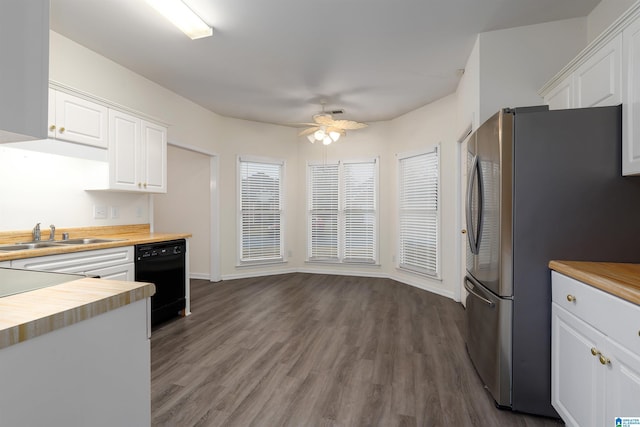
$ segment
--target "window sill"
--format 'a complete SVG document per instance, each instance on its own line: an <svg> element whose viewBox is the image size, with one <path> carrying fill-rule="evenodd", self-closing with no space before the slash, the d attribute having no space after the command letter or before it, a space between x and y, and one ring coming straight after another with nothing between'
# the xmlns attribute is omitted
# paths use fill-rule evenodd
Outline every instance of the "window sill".
<svg viewBox="0 0 640 427"><path fill-rule="evenodd" d="M271 261L257 261L245 262L237 263L235 267L238 268L257 267L261 266L280 265L287 264L288 262L284 260L275 260Z"/></svg>
<svg viewBox="0 0 640 427"><path fill-rule="evenodd" d="M365 262L344 262L328 260L305 260L305 264L314 265L342 265L351 267L355 266L374 267L381 267L381 264L377 263Z"/></svg>
<svg viewBox="0 0 640 427"><path fill-rule="evenodd" d="M417 270L405 268L398 266L396 266L396 270L403 273L421 277L436 281L442 282L442 278L441 275L435 275L425 272Z"/></svg>

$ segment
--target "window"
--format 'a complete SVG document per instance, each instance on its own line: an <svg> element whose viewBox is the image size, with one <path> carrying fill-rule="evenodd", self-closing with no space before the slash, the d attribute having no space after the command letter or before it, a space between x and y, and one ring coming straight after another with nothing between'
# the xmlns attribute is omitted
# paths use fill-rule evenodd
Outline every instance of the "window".
<svg viewBox="0 0 640 427"><path fill-rule="evenodd" d="M345 162L314 164L308 165L308 260L313 261L326 261L352 263L377 263L377 208L378 162L374 159L360 162Z"/></svg>
<svg viewBox="0 0 640 427"><path fill-rule="evenodd" d="M239 158L238 164L239 178L239 252L240 263L272 262L283 261L283 240L282 236L283 220L282 197L282 183L284 163L275 161L263 160L255 160L247 158Z"/></svg>
<svg viewBox="0 0 640 427"><path fill-rule="evenodd" d="M398 156L399 182L399 267L405 269L438 277L440 273L439 202L439 147L435 146L430 151L413 154Z"/></svg>

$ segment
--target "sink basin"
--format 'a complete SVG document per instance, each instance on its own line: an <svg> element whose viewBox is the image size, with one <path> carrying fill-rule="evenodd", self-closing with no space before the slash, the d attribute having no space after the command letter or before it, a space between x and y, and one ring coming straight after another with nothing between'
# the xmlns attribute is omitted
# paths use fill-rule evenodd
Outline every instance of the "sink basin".
<svg viewBox="0 0 640 427"><path fill-rule="evenodd" d="M0 252L5 251L16 251L34 249L52 247L59 247L65 245L84 245L96 243L103 243L123 240L121 239L86 238L78 238L74 239L55 241L41 241L23 242L5 245L0 245Z"/></svg>
<svg viewBox="0 0 640 427"><path fill-rule="evenodd" d="M59 241L56 241L55 244L61 244L78 245L98 243L104 243L109 242L120 241L123 239L113 239L93 238L78 238L74 239L71 239Z"/></svg>
<svg viewBox="0 0 640 427"><path fill-rule="evenodd" d="M35 242L31 243L22 243L7 245L0 245L0 251L13 251L33 249L41 248L52 247L58 246L58 244L54 242Z"/></svg>

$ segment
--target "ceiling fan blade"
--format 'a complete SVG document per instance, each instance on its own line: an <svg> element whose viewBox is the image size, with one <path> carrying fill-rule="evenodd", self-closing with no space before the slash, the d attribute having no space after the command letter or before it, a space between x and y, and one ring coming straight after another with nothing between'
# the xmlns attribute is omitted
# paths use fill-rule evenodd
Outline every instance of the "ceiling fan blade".
<svg viewBox="0 0 640 427"><path fill-rule="evenodd" d="M308 128L302 131L297 135L299 136L305 136L313 133L320 129L318 128L320 127L314 126L315 127Z"/></svg>
<svg viewBox="0 0 640 427"><path fill-rule="evenodd" d="M321 114L323 115L318 115L314 116L314 121L318 124L324 125L327 126L332 126L334 123L334 121L330 115L326 114Z"/></svg>
<svg viewBox="0 0 640 427"><path fill-rule="evenodd" d="M344 129L332 126L328 126L326 130L328 132L337 132L344 136L345 134L346 136L346 132Z"/></svg>
<svg viewBox="0 0 640 427"><path fill-rule="evenodd" d="M342 128L340 129L353 130L360 129L368 126L367 124L363 123L361 123L349 120L336 120L330 125L337 127Z"/></svg>
<svg viewBox="0 0 640 427"><path fill-rule="evenodd" d="M303 127L312 126L317 127L318 125L318 123L286 123L281 125L285 126L298 127Z"/></svg>

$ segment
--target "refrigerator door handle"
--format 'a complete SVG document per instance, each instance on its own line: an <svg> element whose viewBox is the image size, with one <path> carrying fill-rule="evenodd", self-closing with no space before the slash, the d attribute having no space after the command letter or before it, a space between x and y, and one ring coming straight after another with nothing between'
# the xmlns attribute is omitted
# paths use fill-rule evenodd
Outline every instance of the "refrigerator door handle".
<svg viewBox="0 0 640 427"><path fill-rule="evenodd" d="M495 305L495 303L487 299L480 295L474 290L475 286L473 282L467 277L465 277L464 284L465 289L471 294L473 295L487 305L493 308Z"/></svg>
<svg viewBox="0 0 640 427"><path fill-rule="evenodd" d="M483 195L483 186L478 155L475 155L472 161L472 165L470 169L470 173L468 178L466 212L467 232L470 248L473 255L478 255L479 251L482 219ZM473 227L472 214L472 203L474 182L477 175L478 182L478 203L477 224L477 228L475 231Z"/></svg>

